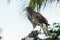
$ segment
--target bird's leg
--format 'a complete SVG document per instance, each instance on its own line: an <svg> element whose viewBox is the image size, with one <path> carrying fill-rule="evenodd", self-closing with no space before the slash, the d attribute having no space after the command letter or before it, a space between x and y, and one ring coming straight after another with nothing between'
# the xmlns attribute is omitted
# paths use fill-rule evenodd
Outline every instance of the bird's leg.
<svg viewBox="0 0 60 40"><path fill-rule="evenodd" d="M32 23L33 29L36 27L36 24L34 23Z"/></svg>

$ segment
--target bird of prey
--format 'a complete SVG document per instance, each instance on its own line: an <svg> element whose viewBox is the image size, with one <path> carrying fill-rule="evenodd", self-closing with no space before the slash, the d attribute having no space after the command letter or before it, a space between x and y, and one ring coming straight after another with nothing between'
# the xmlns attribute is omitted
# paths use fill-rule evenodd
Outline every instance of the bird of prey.
<svg viewBox="0 0 60 40"><path fill-rule="evenodd" d="M48 28L48 24L49 25L47 20L44 16L43 17L41 13L37 12L36 12L30 7L26 7L27 14L28 18L32 24L33 26L33 30L37 25L42 27L43 30L46 35L46 36L50 35L50 33L47 28ZM44 27L43 24L47 25Z"/></svg>

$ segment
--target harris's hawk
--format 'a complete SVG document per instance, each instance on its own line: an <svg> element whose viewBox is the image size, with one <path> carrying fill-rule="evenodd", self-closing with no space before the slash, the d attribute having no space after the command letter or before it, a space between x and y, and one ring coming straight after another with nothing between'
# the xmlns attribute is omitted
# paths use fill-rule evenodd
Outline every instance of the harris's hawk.
<svg viewBox="0 0 60 40"><path fill-rule="evenodd" d="M28 18L32 24L33 26L33 30L37 25L42 27L43 30L46 35L46 36L50 35L50 33L47 28L48 28L48 24L49 25L47 20L44 16L43 17L41 13L37 12L36 12L30 7L26 7L27 14ZM44 23L46 26L43 26Z"/></svg>

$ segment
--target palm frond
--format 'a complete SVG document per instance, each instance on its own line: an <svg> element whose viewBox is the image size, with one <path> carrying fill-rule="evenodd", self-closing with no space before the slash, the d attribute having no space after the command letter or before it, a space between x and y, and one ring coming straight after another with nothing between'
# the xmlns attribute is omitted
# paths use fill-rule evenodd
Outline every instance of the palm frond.
<svg viewBox="0 0 60 40"><path fill-rule="evenodd" d="M29 6L33 9L37 8L37 10L38 12L43 4L44 4L44 8L46 6L47 2L51 3L57 1L58 4L60 0L30 0L30 2Z"/></svg>
<svg viewBox="0 0 60 40"><path fill-rule="evenodd" d="M41 7L44 1L45 0L30 0L30 2L29 6L33 9L35 9L36 6L38 12L39 9L40 10Z"/></svg>

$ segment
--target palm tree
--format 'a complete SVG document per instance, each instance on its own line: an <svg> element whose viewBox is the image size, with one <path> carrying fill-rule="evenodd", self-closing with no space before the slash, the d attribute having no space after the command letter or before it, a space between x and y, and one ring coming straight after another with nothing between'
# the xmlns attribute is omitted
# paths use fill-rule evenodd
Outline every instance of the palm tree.
<svg viewBox="0 0 60 40"><path fill-rule="evenodd" d="M35 7L38 12L43 4L44 8L45 7L48 1L48 3L51 3L53 2L56 1L58 4L60 0L34 0L30 0L29 7L32 7L30 8L35 9Z"/></svg>

